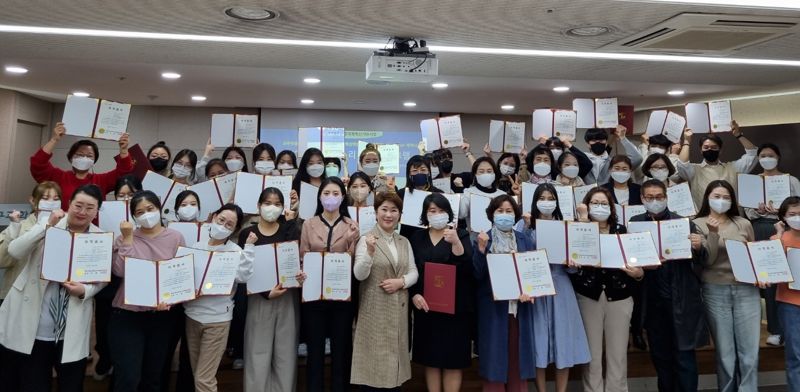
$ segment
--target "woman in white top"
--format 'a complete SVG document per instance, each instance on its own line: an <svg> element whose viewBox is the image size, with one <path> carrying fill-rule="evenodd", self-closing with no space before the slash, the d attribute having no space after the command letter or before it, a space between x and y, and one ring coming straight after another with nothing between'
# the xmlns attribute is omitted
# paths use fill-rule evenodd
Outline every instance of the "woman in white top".
<svg viewBox="0 0 800 392"><path fill-rule="evenodd" d="M613 197L613 202L621 206L636 205L641 205L641 200L640 193L641 189L639 185L634 183L631 179L632 173L632 164L630 158L624 155L616 155L610 161L610 181L602 186L610 191Z"/></svg>
<svg viewBox="0 0 800 392"><path fill-rule="evenodd" d="M471 228L470 217L470 210L471 198L476 197L484 197L489 199L506 194L503 190L498 189L499 173L498 169L493 160L488 157L480 157L473 163L471 172L474 181L470 187L465 189L461 198L459 207L458 218L467 220L467 226ZM470 230L472 239L477 235Z"/></svg>
<svg viewBox="0 0 800 392"><path fill-rule="evenodd" d="M200 392L217 391L216 375L220 361L225 350L231 321L233 316L233 295L229 296L203 296L184 304L186 316L186 340L195 380L195 389ZM234 241L230 241L231 236L240 229L243 221L243 211L235 204L226 204L211 215L210 240L205 243L196 243L195 248L218 252L228 251L239 252L241 256L235 279L234 290L237 283L245 283L253 273L254 245L257 238L252 232L248 237L243 251Z"/></svg>
<svg viewBox="0 0 800 392"><path fill-rule="evenodd" d="M411 377L408 335L408 288L415 284L419 276L415 262L413 250L408 240L396 233L395 229L399 223L403 202L395 192L377 194L375 203L377 227L361 238L356 247L354 274L357 280L364 282L359 287L359 309L355 332L351 378L350 383L357 385L363 385L373 388L398 388Z"/></svg>
<svg viewBox="0 0 800 392"><path fill-rule="evenodd" d="M183 149L176 154L173 160L170 178L180 184L187 185L191 185L195 183L198 177L196 174L197 156L195 152L189 149Z"/></svg>
<svg viewBox="0 0 800 392"><path fill-rule="evenodd" d="M100 232L99 228L90 223L96 218L103 199L100 189L95 185L85 185L76 189L70 199L68 212L57 209L52 212L47 222L36 223L32 228L11 242L8 251L11 257L22 261L25 265L0 308L0 342L4 349L4 365L2 370L3 390L15 391L24 385L26 391L51 391L52 368L57 372L58 391L82 391L89 348L94 295L107 284L86 284L71 282L59 283L41 279L45 232L49 225L75 233ZM7 363L22 363L15 374L7 374Z"/></svg>

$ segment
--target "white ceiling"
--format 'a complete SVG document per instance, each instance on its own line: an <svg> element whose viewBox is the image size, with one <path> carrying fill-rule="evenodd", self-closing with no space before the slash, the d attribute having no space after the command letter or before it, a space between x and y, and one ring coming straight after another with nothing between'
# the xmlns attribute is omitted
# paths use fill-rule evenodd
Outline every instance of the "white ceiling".
<svg viewBox="0 0 800 392"><path fill-rule="evenodd" d="M301 108L300 98L312 98L316 109L398 110L480 113L499 113L501 104L516 104L514 113L523 114L540 107L568 107L573 97L618 96L621 103L645 107L674 104L692 100L795 88L800 68L768 66L669 63L633 61L438 53L440 80L449 83L448 90L438 91L425 84L370 85L364 81L364 65L372 50L290 46L0 33L0 65L22 65L31 71L23 76L0 73L0 87L12 88L57 101L70 91L85 90L96 96L141 105L196 105L188 99L193 93L208 96L205 106ZM385 42L389 36L410 36L427 40L429 45L592 51L650 27L683 12L725 13L800 17L800 12L657 4L609 0L435 0L408 0L400 2L377 0L210 1L206 0L136 1L116 0L3 0L0 24L210 35L358 42ZM740 50L732 57L800 60L800 37L791 35ZM277 20L265 22L242 22L223 15L223 8L238 4L261 6L281 12ZM578 38L564 35L566 29L588 25L607 25L615 32L598 37ZM177 71L184 76L178 81L161 80L162 71ZM667 90L684 89L688 95L679 99L666 96ZM303 77L318 76L323 82L315 86L303 85ZM552 92L555 85L569 85L573 90L565 95ZM405 109L401 103L408 100L417 102L417 108Z"/></svg>

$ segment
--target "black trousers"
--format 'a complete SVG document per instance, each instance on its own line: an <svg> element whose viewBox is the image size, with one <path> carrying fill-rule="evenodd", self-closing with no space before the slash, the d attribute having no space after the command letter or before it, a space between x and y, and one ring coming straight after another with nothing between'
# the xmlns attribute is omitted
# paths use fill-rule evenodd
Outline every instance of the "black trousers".
<svg viewBox="0 0 800 392"><path fill-rule="evenodd" d="M95 329L96 339L95 350L98 355L98 360L95 366L95 372L99 374L106 374L110 370L111 366L108 332L110 317L113 309L112 305L113 299L119 289L120 281L120 277L112 276L111 283L102 289L98 294L94 296L95 304Z"/></svg>
<svg viewBox="0 0 800 392"><path fill-rule="evenodd" d="M57 375L56 384L58 392L82 392L86 368L86 360L82 359L78 361L61 364L63 341L58 343L36 340L30 355L25 354L3 348L4 364L15 364L13 367L0 369L0 382L2 382L2 390L10 392L52 392L52 370L55 369Z"/></svg>
<svg viewBox="0 0 800 392"><path fill-rule="evenodd" d="M110 321L109 339L114 369L114 392L160 392L162 387L163 371L170 354L169 350L175 329L176 313L168 311L162 312L135 312L118 309L113 309Z"/></svg>
<svg viewBox="0 0 800 392"><path fill-rule="evenodd" d="M331 380L330 391L335 392L349 391L352 353L352 343L354 308L354 304L350 302L317 301L306 303L301 306L302 327L305 331L306 340L308 349L306 379L308 392L321 392L325 390L324 383L325 339L330 336L331 346Z"/></svg>
<svg viewBox="0 0 800 392"><path fill-rule="evenodd" d="M229 330L228 343L228 347L231 351L231 357L234 359L242 359L244 356L244 336L248 301L247 296L246 284L238 284L234 297L234 305L233 316Z"/></svg>
<svg viewBox="0 0 800 392"><path fill-rule="evenodd" d="M648 318L646 326L649 350L657 375L658 391L663 392L693 392L698 390L698 371L695 350L680 350L677 343L677 339L673 321L671 304L658 304L648 303Z"/></svg>

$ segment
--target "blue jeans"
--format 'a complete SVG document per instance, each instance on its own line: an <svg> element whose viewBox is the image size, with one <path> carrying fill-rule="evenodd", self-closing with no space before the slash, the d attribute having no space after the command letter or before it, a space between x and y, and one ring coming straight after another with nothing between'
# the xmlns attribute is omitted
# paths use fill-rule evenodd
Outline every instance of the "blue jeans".
<svg viewBox="0 0 800 392"><path fill-rule="evenodd" d="M778 313L784 332L786 367L787 384L789 392L800 392L800 330L797 329L800 324L800 306L782 302L777 302L778 306Z"/></svg>
<svg viewBox="0 0 800 392"><path fill-rule="evenodd" d="M743 284L722 285L706 283L703 286L703 294L709 326L714 340L717 369L718 390L722 392L735 391L756 391L758 387L758 362L760 331L761 310L759 289L755 286Z"/></svg>

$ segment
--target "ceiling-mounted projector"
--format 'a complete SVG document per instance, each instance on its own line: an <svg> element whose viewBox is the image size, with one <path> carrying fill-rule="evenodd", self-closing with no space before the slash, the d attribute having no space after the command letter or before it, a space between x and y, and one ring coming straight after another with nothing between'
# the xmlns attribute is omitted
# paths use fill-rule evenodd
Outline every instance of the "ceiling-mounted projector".
<svg viewBox="0 0 800 392"><path fill-rule="evenodd" d="M438 60L434 54L430 53L424 40L417 41L410 38L396 38L392 39L393 46L385 49L375 51L369 59L366 65L366 80L392 82L408 82L425 83L433 81L438 76Z"/></svg>

